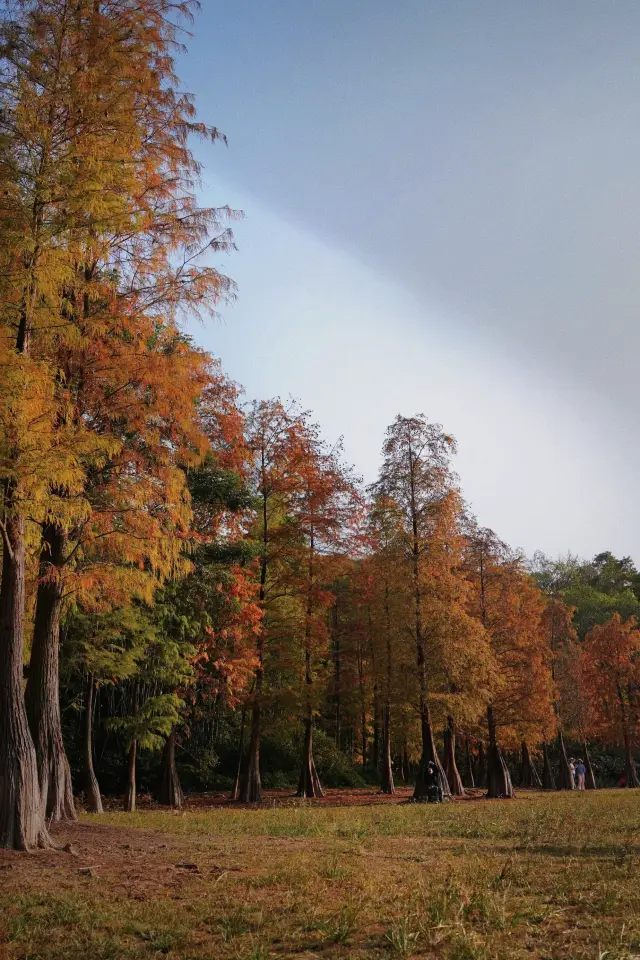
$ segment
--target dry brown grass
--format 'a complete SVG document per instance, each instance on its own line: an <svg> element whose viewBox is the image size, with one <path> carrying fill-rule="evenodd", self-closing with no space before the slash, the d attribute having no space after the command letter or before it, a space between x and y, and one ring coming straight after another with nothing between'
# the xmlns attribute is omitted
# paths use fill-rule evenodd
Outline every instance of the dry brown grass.
<svg viewBox="0 0 640 960"><path fill-rule="evenodd" d="M319 807L309 804L257 810L195 808L182 814L153 810L131 815L113 812L55 830L57 841L74 845L71 852L42 851L28 856L0 851L0 956L29 959L65 957L71 960L167 956L188 960L265 960L272 957L327 958L439 957L452 959L537 957L621 960L640 956L640 791L603 791L596 794L520 794L517 800L455 803L439 807L406 805Z"/></svg>

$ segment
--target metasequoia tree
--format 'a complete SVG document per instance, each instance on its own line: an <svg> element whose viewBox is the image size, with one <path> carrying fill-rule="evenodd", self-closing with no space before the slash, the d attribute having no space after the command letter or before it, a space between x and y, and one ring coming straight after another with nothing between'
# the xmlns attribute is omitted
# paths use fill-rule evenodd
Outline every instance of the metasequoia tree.
<svg viewBox="0 0 640 960"><path fill-rule="evenodd" d="M317 427L306 424L296 469L301 484L291 502L291 520L298 533L298 554L291 570L291 585L304 606L303 650L304 654L304 680L302 696L304 735L298 796L310 798L323 795L313 756L313 723L318 697L315 690L314 675L319 653L326 651L328 643L327 610L334 598L326 586L332 581L331 569L349 544L349 534L355 527L360 504L354 480L342 462L340 445L329 448L321 442Z"/></svg>
<svg viewBox="0 0 640 960"><path fill-rule="evenodd" d="M574 609L567 606L559 597L553 597L548 602L542 618L543 628L547 633L551 654L551 667L555 693L554 702L554 710L556 718L558 751L559 755L559 768L557 782L558 788L571 790L576 787L570 769L564 739L563 727L558 690L558 665L570 646L576 642L577 635L572 622Z"/></svg>
<svg viewBox="0 0 640 960"><path fill-rule="evenodd" d="M229 243L217 211L198 210L191 187L198 170L186 143L191 131L215 138L217 133L195 123L192 100L176 91L170 52L176 33L170 16L188 13L191 4L160 0L65 3L61 0L28 0L18 5L19 24L5 23L1 175L6 182L2 249L3 273L2 348L12 366L21 365L22 389L37 372L30 396L47 400L38 419L41 428L38 449L41 479L32 473L28 490L21 479L30 448L17 433L11 405L24 400L8 391L4 397L7 450L4 506L7 523L9 576L2 579L7 604L20 607L21 586L13 590L13 580L23 581L23 546L10 540L24 541L25 515L43 523L41 578L30 713L37 735L40 794L47 799L53 815L70 814L68 775L63 757L56 706L56 641L61 591L54 569L65 551L60 541L73 525L87 521L91 511L82 495L87 469L104 455L103 440L89 429L74 405L73 387L57 362L61 350L72 349L77 356L111 331L131 330L154 316L169 324L184 307L211 309L228 284L213 268L197 267L197 257L204 249ZM33 811L30 751L13 687L0 700L14 736L4 739L8 795L2 809L21 811L2 832L6 845L27 845L45 839ZM14 670L21 641L22 615L13 610L1 642Z"/></svg>
<svg viewBox="0 0 640 960"><path fill-rule="evenodd" d="M640 729L640 631L637 627L637 621L632 617L624 622L617 612L605 624L597 625L587 634L582 649L581 664L585 690L589 691L591 707L590 732L605 742L623 746L625 763L625 783L627 787L639 787L640 783L633 757L633 747L637 742Z"/></svg>
<svg viewBox="0 0 640 960"><path fill-rule="evenodd" d="M285 633L283 619L287 618L286 598L291 594L287 576L289 561L297 554L298 532L295 524L289 522L293 498L303 490L298 469L305 455L305 438L306 416L293 405L287 407L278 400L255 402L247 414L246 438L251 457L250 482L256 493L257 502L253 534L258 548L258 603L261 615L261 622L256 641L256 667L249 706L251 714L248 751L241 780L239 798L242 802L259 802L262 798L260 770L260 746L262 727L263 693L266 648L271 637Z"/></svg>
<svg viewBox="0 0 640 960"><path fill-rule="evenodd" d="M414 797L419 801L427 795L424 777L427 763L434 763L439 773L443 794L450 795L450 785L435 748L432 714L433 702L449 716L463 686L463 664L468 668L472 662L483 666L483 652L474 657L471 652L476 643L481 643L482 630L465 611L466 587L461 571L461 542L459 536L460 503L450 466L450 458L455 449L454 441L436 424L430 424L422 415L410 418L398 417L388 429L383 451L383 465L375 492L394 501L399 521L398 540L403 553L406 627L413 641L418 673L418 713L420 722L421 760Z"/></svg>
<svg viewBox="0 0 640 960"><path fill-rule="evenodd" d="M546 736L553 727L553 687L550 665L550 653L542 623L544 604L542 596L518 558L511 555L505 545L489 530L472 528L467 535L466 564L472 589L469 610L484 626L489 636L493 655L497 664L496 683L486 706L486 723L488 736L487 773L488 796L513 796L511 779L501 749L515 749L532 739L536 744L541 733Z"/></svg>
<svg viewBox="0 0 640 960"><path fill-rule="evenodd" d="M398 687L403 667L407 665L406 646L400 627L404 613L402 609L403 591L398 589L403 573L403 555L401 547L400 530L401 519L393 500L381 493L374 497L369 510L369 534L371 542L371 556L367 560L368 611L372 612L371 642L373 649L377 651L376 660L383 696L382 741L380 773L381 792L389 794L395 793L392 765L392 709L394 701L398 703L400 699Z"/></svg>

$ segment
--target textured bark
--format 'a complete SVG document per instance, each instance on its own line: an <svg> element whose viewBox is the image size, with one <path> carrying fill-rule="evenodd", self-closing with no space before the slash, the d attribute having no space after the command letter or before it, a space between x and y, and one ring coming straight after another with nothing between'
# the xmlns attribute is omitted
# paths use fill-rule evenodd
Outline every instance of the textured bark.
<svg viewBox="0 0 640 960"><path fill-rule="evenodd" d="M487 710L487 715L489 735L489 742L487 772L487 798L511 798L515 795L507 766L497 741L496 726L492 708L490 705Z"/></svg>
<svg viewBox="0 0 640 960"><path fill-rule="evenodd" d="M28 720L35 747L41 798L49 821L76 820L70 769L65 750L62 733L59 700L59 638L63 588L60 575L64 559L65 538L63 533L53 525L46 525L43 535L43 545L41 550L33 638L25 698Z"/></svg>
<svg viewBox="0 0 640 960"><path fill-rule="evenodd" d="M422 703L421 720L422 753L413 798L417 801L425 801L428 796L425 780L425 775L427 764L432 761L438 771L443 797L450 797L451 793L445 772L436 751L428 702L424 699Z"/></svg>
<svg viewBox="0 0 640 960"><path fill-rule="evenodd" d="M313 755L313 724L310 707L305 722L305 733L303 751L302 765L297 794L298 797L307 798L319 798L324 796L315 766Z"/></svg>
<svg viewBox="0 0 640 960"><path fill-rule="evenodd" d="M486 788L487 784L487 763L485 747L483 741L481 740L478 745L478 752L476 768L476 786L479 788Z"/></svg>
<svg viewBox="0 0 640 960"><path fill-rule="evenodd" d="M637 769L632 754L629 735L625 729L624 736L625 760L625 786L628 788L635 788L640 786L640 781L638 777Z"/></svg>
<svg viewBox="0 0 640 960"><path fill-rule="evenodd" d="M25 556L24 519L5 515L3 521L2 580L0 586L0 847L21 850L50 845L45 822L45 812L39 789L36 754L28 723L23 692L23 672ZM10 505L15 491L8 485L5 489L5 503Z"/></svg>
<svg viewBox="0 0 640 960"><path fill-rule="evenodd" d="M173 727L170 734L165 743L162 756L161 774L158 792L158 801L162 804L178 809L183 806L184 798L175 761L175 752L176 736L175 727Z"/></svg>
<svg viewBox="0 0 640 960"><path fill-rule="evenodd" d="M381 792L390 795L395 793L395 789L392 766L391 753L391 711L390 704L386 703L384 711L382 737L382 743L383 747L382 752L381 775Z"/></svg>
<svg viewBox="0 0 640 960"><path fill-rule="evenodd" d="M461 777L456 764L455 753L456 737L454 716L448 715L444 734L443 767L449 787L452 796L464 796L464 790Z"/></svg>
<svg viewBox="0 0 640 960"><path fill-rule="evenodd" d="M595 790L597 787L594 771L591 762L587 745L586 740L583 740L583 747L585 771L585 788L588 790Z"/></svg>
<svg viewBox="0 0 640 960"><path fill-rule="evenodd" d="M552 768L550 761L548 744L545 740L543 744L543 763L542 786L542 790L555 790L556 786Z"/></svg>
<svg viewBox="0 0 640 960"><path fill-rule="evenodd" d="M95 689L95 678L90 674L88 678L86 692L84 740L84 772L86 805L89 812L96 813L103 813L103 808L99 785L95 774L93 762L93 705Z"/></svg>
<svg viewBox="0 0 640 960"><path fill-rule="evenodd" d="M531 758L527 743L522 740L521 749L521 759L520 782L520 787L541 788L542 784L540 777Z"/></svg>
<svg viewBox="0 0 640 960"><path fill-rule="evenodd" d="M574 779L571 775L571 771L569 765L562 730L559 730L557 740L559 755L559 764L557 786L557 790L571 790L575 789L575 783Z"/></svg>

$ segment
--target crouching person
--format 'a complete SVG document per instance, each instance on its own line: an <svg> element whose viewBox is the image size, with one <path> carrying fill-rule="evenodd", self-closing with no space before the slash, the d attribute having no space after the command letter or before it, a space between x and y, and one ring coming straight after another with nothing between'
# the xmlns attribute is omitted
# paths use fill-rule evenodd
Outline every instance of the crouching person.
<svg viewBox="0 0 640 960"><path fill-rule="evenodd" d="M429 762L426 767L424 780L425 782L428 803L439 803L443 802L443 793L438 770L433 762Z"/></svg>

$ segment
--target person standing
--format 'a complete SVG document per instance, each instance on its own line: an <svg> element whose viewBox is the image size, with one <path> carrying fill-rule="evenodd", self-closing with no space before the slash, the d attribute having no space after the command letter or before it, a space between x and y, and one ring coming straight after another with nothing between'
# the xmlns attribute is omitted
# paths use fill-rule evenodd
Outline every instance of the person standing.
<svg viewBox="0 0 640 960"><path fill-rule="evenodd" d="M576 786L576 768L575 763L573 758L569 759L569 764L571 787L572 791Z"/></svg>
<svg viewBox="0 0 640 960"><path fill-rule="evenodd" d="M578 790L585 791L585 780L586 768L582 760L583 759L578 759L576 766L576 785Z"/></svg>

